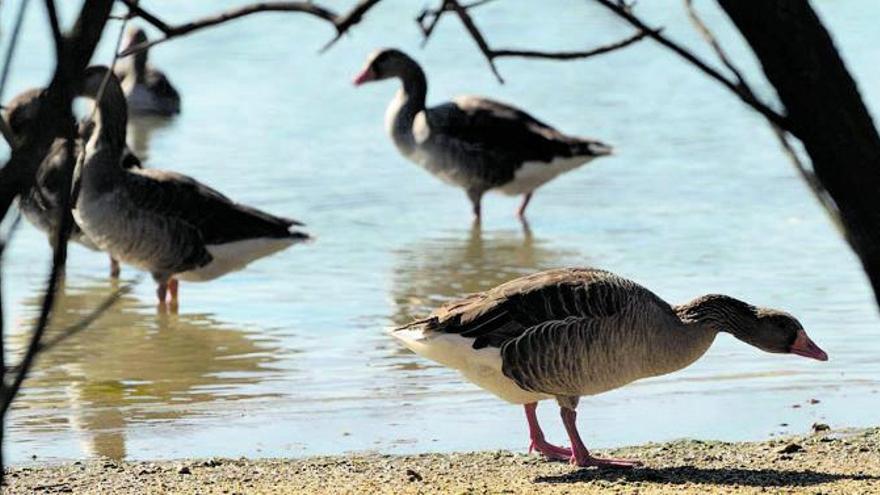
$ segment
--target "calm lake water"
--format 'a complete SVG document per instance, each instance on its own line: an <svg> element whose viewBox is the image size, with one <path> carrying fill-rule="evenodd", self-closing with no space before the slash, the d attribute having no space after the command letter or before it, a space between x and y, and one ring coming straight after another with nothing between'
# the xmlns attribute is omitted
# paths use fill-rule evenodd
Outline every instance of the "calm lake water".
<svg viewBox="0 0 880 495"><path fill-rule="evenodd" d="M880 343L876 307L860 267L784 157L764 122L721 88L649 41L597 59L567 63L503 60L498 64L508 83L499 86L456 19L445 18L424 50L413 19L424 2L386 0L326 55L315 52L332 34L330 27L304 15L263 14L156 47L151 60L166 71L183 95L183 115L171 121L133 121L129 140L150 167L169 168L197 177L239 200L304 221L319 240L260 261L243 271L207 284L182 284L179 315L156 314L153 283L147 277L89 330L43 357L13 409L6 452L16 462L71 459L97 455L133 459L196 456L295 456L369 450L395 453L528 447L522 408L508 405L463 381L458 375L401 349L384 331L451 298L490 287L522 274L560 266L593 265L636 279L674 304L710 291L794 312L832 359L828 363L762 353L723 334L703 360L683 371L581 401L580 420L588 446L604 447L683 437L736 440L807 431L816 420L838 427L880 423ZM567 132L597 137L614 145L619 152L540 188L530 208L529 230L512 215L519 199L487 196L482 228L472 227L465 194L443 184L399 156L383 132L383 114L396 88L391 82L354 89L350 82L368 53L379 46L401 46L423 63L430 80L430 103L463 93L485 94L514 103ZM532 14L532 2L508 0L474 11L493 45L580 49L628 36L628 27L587 1L559 0ZM875 113L880 107L880 42L873 1L815 2ZM5 256L3 288L12 343L21 346L36 314L50 254L45 237L23 224ZM113 290L105 256L72 247L67 282L54 319L56 327L78 320ZM40 2L32 3L6 97L47 80L52 59ZM639 13L708 56L685 17L680 0L640 2ZM145 2L172 21L184 21L236 4L228 1L174 2ZM747 50L710 1L705 16L752 75L758 72ZM555 404L539 408L552 440L564 442ZM108 63L119 24L113 21L95 62ZM5 43L15 2L5 2L0 13ZM137 278L135 270L123 268L123 283Z"/></svg>

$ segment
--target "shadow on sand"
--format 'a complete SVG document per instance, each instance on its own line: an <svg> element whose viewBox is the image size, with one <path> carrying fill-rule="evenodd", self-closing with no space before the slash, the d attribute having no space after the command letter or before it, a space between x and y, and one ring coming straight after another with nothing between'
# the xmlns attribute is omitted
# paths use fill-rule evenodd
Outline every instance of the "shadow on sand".
<svg viewBox="0 0 880 495"><path fill-rule="evenodd" d="M737 485L759 487L804 487L844 480L875 480L880 478L870 475L852 475L820 472L809 470L746 469L742 468L704 468L689 466L662 468L639 468L632 470L611 470L583 469L566 474L536 477L535 483L563 484L568 483L582 483L598 481L612 481L643 482L665 484Z"/></svg>

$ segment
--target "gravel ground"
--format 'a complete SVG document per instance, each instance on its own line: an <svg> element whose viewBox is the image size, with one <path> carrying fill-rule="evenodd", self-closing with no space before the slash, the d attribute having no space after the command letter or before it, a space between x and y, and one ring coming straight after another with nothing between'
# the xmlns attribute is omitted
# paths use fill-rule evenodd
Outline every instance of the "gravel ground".
<svg viewBox="0 0 880 495"><path fill-rule="evenodd" d="M53 493L112 494L184 493L189 494L450 494L575 494L744 493L880 494L880 428L855 431L820 431L808 437L795 437L751 443L731 443L688 440L611 450L602 453L641 459L646 466L629 471L579 469L560 462L547 462L534 455L501 451L452 454L427 454L404 456L369 454L284 460L212 459L169 462L118 462L100 459L53 466L19 467L9 468L3 494L49 494Z"/></svg>

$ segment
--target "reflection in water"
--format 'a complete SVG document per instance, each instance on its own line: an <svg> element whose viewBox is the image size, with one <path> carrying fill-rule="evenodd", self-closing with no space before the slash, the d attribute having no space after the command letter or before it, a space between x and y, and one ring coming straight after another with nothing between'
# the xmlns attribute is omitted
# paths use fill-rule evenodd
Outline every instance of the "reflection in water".
<svg viewBox="0 0 880 495"><path fill-rule="evenodd" d="M484 233L478 224L474 224L465 239L450 235L424 240L396 252L398 262L393 274L393 297L396 307L395 313L392 318L395 324L403 324L415 318L423 317L437 306L451 299L488 289L519 276L572 263L579 264L587 263L579 253L564 251L548 247L546 242L535 237L526 224L522 231L495 231Z"/></svg>
<svg viewBox="0 0 880 495"><path fill-rule="evenodd" d="M130 119L127 129L128 142L131 149L142 161L146 162L149 158L149 152L150 142L154 133L162 130L170 126L174 122L170 119L156 116L140 116Z"/></svg>
<svg viewBox="0 0 880 495"><path fill-rule="evenodd" d="M155 315L155 310L134 297L125 296L87 330L56 347L40 358L21 396L12 407L16 410L12 428L29 431L62 429L68 425L82 438L84 454L120 459L126 457L125 438L128 424L181 419L191 415L208 414L220 407L223 402L269 395L245 388L257 384L274 374L273 365L278 359L278 344L246 330L230 328L204 314ZM57 302L52 325L47 334L74 322L95 308L113 289L109 282L67 289ZM39 296L24 302L35 315L38 310ZM25 331L13 336L15 346L25 345ZM31 321L22 326L29 329Z"/></svg>

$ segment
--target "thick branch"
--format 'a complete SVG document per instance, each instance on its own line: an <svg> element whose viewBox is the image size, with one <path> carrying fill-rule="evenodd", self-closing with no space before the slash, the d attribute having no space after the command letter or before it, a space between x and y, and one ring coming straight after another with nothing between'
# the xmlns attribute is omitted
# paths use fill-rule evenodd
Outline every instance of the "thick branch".
<svg viewBox="0 0 880 495"><path fill-rule="evenodd" d="M0 171L0 218L5 215L14 197L32 184L38 166L55 136L74 136L75 128L71 125L72 119L71 103L77 86L101 36L104 26L112 8L113 0L86 0L70 36L64 38L62 54L57 61L55 73L36 115L35 124L13 152L11 159ZM61 188L66 193L62 199L62 210L65 215L55 246L53 265L37 324L32 334L30 343L20 366L20 370L11 385L3 388L0 417L6 412L25 378L36 355L54 303L55 291L66 257L66 242L70 227L69 198L69 188ZM74 160L72 149L68 149L68 160ZM68 168L72 173L72 162Z"/></svg>
<svg viewBox="0 0 880 495"><path fill-rule="evenodd" d="M129 7L131 15L140 17L162 31L164 37L153 40L130 47L118 55L122 57L136 53L178 37L184 36L196 31L262 12L292 12L308 14L329 22L335 27L336 35L321 50L325 50L338 40L347 30L359 22L367 12L382 0L362 0L357 4L346 14L340 15L329 9L309 1L262 2L247 5L178 25L169 25L153 14L138 6L134 0L121 0Z"/></svg>
<svg viewBox="0 0 880 495"><path fill-rule="evenodd" d="M783 150L799 174L845 239L849 240L849 235L840 217L839 210L828 192L812 171L804 164L789 141L789 134L774 124L768 121ZM745 78L742 71L734 64L710 29L700 17L693 4L693 0L685 0L685 7L692 22L697 30L710 46L724 66L734 75L741 90L755 98L755 93Z"/></svg>
<svg viewBox="0 0 880 495"><path fill-rule="evenodd" d="M818 178L836 203L854 250L859 257L874 289L875 296L880 304L880 195L880 137L855 83L826 29L809 3L803 0L776 0L772 2L744 2L732 0L718 0L720 5L743 35L760 61L766 77L775 88L788 114L789 130L802 141Z"/></svg>

